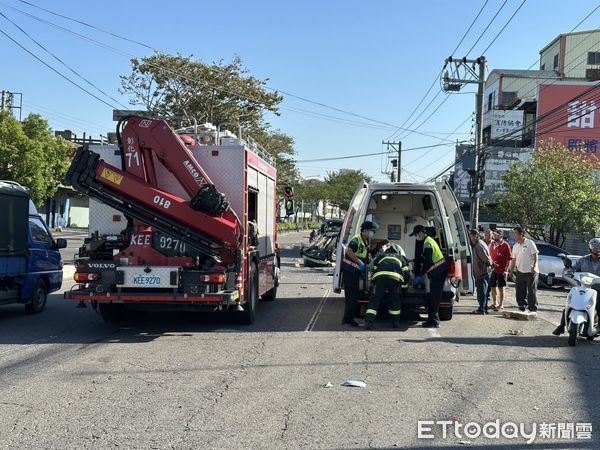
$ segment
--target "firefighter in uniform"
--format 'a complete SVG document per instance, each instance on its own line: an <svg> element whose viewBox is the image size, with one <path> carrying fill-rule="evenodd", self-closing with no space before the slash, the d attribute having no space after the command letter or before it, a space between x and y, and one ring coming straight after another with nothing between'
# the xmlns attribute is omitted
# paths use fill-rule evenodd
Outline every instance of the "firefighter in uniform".
<svg viewBox="0 0 600 450"><path fill-rule="evenodd" d="M439 309L444 283L448 274L448 265L442 252L436 241L431 237L427 235L423 225L416 225L413 230L410 236L416 236L417 239L423 241L423 245L422 264L419 273L415 273L414 285L417 286L421 284L422 276L427 275L430 281L430 288L428 310L428 320L421 325L427 328L439 328L440 321L439 316Z"/></svg>
<svg viewBox="0 0 600 450"><path fill-rule="evenodd" d="M401 248L395 244L389 244L386 250L375 258L373 265L373 271L372 280L374 287L374 293L370 300L366 311L365 320L365 329L369 330L373 328L377 313L382 300L385 300L388 305L388 312L392 319L392 328L399 328L400 309L401 303L400 298L401 288L408 288L409 270L408 265L403 257Z"/></svg>
<svg viewBox="0 0 600 450"><path fill-rule="evenodd" d="M358 323L354 319L358 307L359 285L360 278L364 278L366 270L366 264L368 264L369 239L375 232L375 225L370 221L366 221L361 224L360 233L355 235L349 243L345 251L342 267L345 299L345 309L342 324L351 327L359 327Z"/></svg>

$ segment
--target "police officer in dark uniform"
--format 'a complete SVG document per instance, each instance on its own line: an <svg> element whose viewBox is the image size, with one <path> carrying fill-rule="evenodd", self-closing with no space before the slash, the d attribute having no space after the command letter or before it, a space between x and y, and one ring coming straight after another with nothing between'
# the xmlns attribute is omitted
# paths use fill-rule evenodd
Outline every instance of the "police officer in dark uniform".
<svg viewBox="0 0 600 450"><path fill-rule="evenodd" d="M423 241L423 249L421 257L422 263L419 273L415 273L414 285L417 286L421 284L422 276L427 275L430 281L430 290L428 310L428 320L421 325L427 328L439 328L440 321L439 316L439 308L444 284L448 274L448 265L442 252L438 244L432 237L427 235L424 225L416 225L413 230L410 236L416 236L417 240Z"/></svg>
<svg viewBox="0 0 600 450"><path fill-rule="evenodd" d="M360 233L355 235L349 243L345 251L342 268L343 268L343 278L345 298L345 309L342 324L351 327L359 327L358 323L354 319L358 307L359 285L359 281L362 276L363 280L366 269L366 264L368 264L369 239L375 232L376 226L370 221L366 221L361 224Z"/></svg>
<svg viewBox="0 0 600 450"><path fill-rule="evenodd" d="M370 300L366 311L365 320L365 327L368 331L373 328L377 313L382 300L385 300L388 305L388 312L392 319L392 328L399 328L399 319L401 311L401 303L400 299L401 287L408 288L407 284L409 276L409 269L405 259L402 256L402 252L399 246L390 243L386 250L378 255L373 262L373 271L372 280L374 287L374 293Z"/></svg>

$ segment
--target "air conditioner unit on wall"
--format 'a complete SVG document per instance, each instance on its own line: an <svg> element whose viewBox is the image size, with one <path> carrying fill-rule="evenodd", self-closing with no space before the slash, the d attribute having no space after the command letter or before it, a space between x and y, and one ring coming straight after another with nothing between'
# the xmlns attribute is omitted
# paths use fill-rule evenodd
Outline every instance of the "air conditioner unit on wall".
<svg viewBox="0 0 600 450"><path fill-rule="evenodd" d="M586 79L589 81L595 81L600 80L600 69L586 69Z"/></svg>

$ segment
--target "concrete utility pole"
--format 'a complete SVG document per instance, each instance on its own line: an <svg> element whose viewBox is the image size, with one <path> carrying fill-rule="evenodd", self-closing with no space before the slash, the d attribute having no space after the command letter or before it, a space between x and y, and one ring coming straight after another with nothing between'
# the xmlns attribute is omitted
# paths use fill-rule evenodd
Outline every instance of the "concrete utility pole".
<svg viewBox="0 0 600 450"><path fill-rule="evenodd" d="M390 173L390 181L393 182L397 181L400 182L401 180L401 151L402 145L401 141L382 141L382 145L383 144L387 146L388 158L392 151L397 152L397 159L391 159L392 166L392 170ZM397 179L395 180L394 168L397 168Z"/></svg>
<svg viewBox="0 0 600 450"><path fill-rule="evenodd" d="M470 220L471 228L477 229L479 224L479 201L480 193L483 188L483 183L485 176L485 153L483 147L483 125L484 91L486 62L486 58L482 56L474 60L470 60L465 57L461 59L456 59L451 56L445 60L444 70L450 65L451 75L446 70L443 76L443 90L447 92L455 92L459 91L468 84L478 84L478 90L476 98L476 130L475 153L475 165L471 181L471 197ZM477 64L479 71L474 71Z"/></svg>

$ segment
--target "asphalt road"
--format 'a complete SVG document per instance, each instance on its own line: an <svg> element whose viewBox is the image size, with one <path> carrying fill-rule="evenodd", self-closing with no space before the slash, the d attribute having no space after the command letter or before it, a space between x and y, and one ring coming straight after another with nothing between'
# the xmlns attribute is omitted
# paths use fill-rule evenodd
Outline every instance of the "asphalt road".
<svg viewBox="0 0 600 450"><path fill-rule="evenodd" d="M472 422L481 426L497 420L507 435L515 435L509 423L523 424L528 434L536 426L535 441L527 448L600 448L599 344L580 340L576 348L567 347L566 337L551 336L567 291L540 291L540 319L535 321L508 320L498 315L476 316L469 313L476 307L473 297L464 297L456 308L454 319L437 330L422 329L419 322L403 322L400 330L389 329L385 320L378 321L376 330L345 329L340 325L344 297L331 293L331 269L295 267L299 242L307 235L295 232L279 238L283 249L283 281L276 302L259 304L257 323L251 326L234 325L214 314L175 314L143 315L119 324L104 323L91 308L77 309L59 293L51 295L45 312L36 316L25 316L22 306L0 307L0 448L416 448L427 446L524 449L526 437L494 438L494 428L487 428L489 437L477 436L475 424L456 436L453 428ZM441 425L433 426L434 439L418 439L418 421L453 421L444 440ZM591 439L584 439L585 425L576 434L576 423L592 425ZM342 387L346 380L364 381L367 388ZM514 308L514 288L510 286L509 308ZM556 438L544 439L543 429Z"/></svg>

